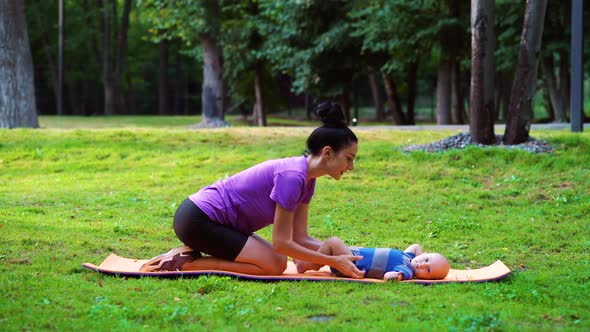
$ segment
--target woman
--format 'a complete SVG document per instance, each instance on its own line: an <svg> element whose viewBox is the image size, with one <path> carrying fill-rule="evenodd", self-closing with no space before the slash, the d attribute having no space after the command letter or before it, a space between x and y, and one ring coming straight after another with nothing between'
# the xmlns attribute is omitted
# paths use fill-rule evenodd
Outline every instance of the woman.
<svg viewBox="0 0 590 332"><path fill-rule="evenodd" d="M345 172L353 170L358 144L357 136L347 127L342 110L338 104L328 102L318 105L316 112L324 125L314 130L307 140L308 155L267 161L203 188L184 201L179 207L174 217L174 229L177 236L185 245L153 258L141 267L142 272L169 270L219 270L258 275L280 275L286 268L288 257L322 266L328 265L353 278L362 278L363 274L352 262L362 258L351 255L329 256L317 251L322 242L307 233L308 205L314 193L316 178L327 174L338 181ZM271 224L273 225L272 243L252 233ZM202 257L201 252L210 255Z"/></svg>

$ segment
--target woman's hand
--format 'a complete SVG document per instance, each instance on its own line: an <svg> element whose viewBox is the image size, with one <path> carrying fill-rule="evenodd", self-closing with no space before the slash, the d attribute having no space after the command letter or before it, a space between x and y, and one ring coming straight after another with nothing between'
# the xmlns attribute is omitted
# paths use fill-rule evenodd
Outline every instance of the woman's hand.
<svg viewBox="0 0 590 332"><path fill-rule="evenodd" d="M360 260L364 257L361 256L347 255L340 255L336 256L331 256L334 263L329 265L336 269L343 274L349 277L360 279L364 277L365 272L358 269L353 262Z"/></svg>

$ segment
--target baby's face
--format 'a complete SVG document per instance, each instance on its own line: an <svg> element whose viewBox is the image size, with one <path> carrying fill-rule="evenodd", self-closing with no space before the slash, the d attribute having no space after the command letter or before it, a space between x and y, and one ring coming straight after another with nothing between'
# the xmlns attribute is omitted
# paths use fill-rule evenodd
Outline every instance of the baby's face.
<svg viewBox="0 0 590 332"><path fill-rule="evenodd" d="M411 260L411 264L415 271L415 277L421 279L443 279L449 271L449 266L447 261L442 255L435 253L424 253L417 256Z"/></svg>

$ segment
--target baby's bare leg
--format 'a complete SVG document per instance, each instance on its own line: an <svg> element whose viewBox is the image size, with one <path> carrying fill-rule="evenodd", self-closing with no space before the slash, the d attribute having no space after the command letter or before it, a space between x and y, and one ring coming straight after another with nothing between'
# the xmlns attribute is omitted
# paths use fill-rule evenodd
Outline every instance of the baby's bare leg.
<svg viewBox="0 0 590 332"><path fill-rule="evenodd" d="M348 247L341 239L336 237L332 237L322 243L318 250L318 252L323 254L332 256L347 255L352 255L351 251ZM317 271L323 266L316 264L312 263L295 259L293 260L296 265L298 273L303 273L308 270L312 270Z"/></svg>
<svg viewBox="0 0 590 332"><path fill-rule="evenodd" d="M352 255L352 251L350 249L340 238L336 237L332 237L324 242L318 250L319 252L324 254L333 256L346 255ZM322 246L323 248L324 251L322 251Z"/></svg>

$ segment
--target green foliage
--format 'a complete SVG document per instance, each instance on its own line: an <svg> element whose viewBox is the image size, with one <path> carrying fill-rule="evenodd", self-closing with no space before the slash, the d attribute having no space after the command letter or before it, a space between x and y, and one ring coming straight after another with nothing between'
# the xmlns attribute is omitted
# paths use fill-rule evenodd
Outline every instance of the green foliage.
<svg viewBox="0 0 590 332"><path fill-rule="evenodd" d="M182 200L202 186L264 160L301 154L310 128L234 128L210 130L185 130L175 118L151 118L131 127L83 129L53 129L0 131L0 287L0 329L4 331L37 330L348 330L451 330L455 331L582 330L590 329L590 307L583 294L589 294L590 203L589 188L590 136L559 131L538 131L530 133L536 138L548 140L556 148L553 154L536 155L516 150L472 148L441 153L402 153L399 148L405 144L426 143L454 134L450 132L356 130L360 143L355 169L338 182L327 178L318 179L316 194L310 208L310 233L320 238L337 235L352 245L398 247L420 242L426 249L447 254L454 269L477 268L501 258L513 271L512 276L499 282L427 286L392 283L373 285L350 283L289 282L259 283L214 276L189 279L120 278L101 275L81 268L82 262L100 263L111 251L127 257L149 258L179 244L170 226L174 211ZM133 124L133 118L127 117L112 122ZM266 228L259 235L269 239L272 231ZM96 118L98 128L106 125L104 118Z"/></svg>
<svg viewBox="0 0 590 332"><path fill-rule="evenodd" d="M265 0L260 2L261 15L263 19L261 26L261 33L266 38L265 49L268 58L277 72L285 73L293 78L293 91L297 93L310 92L320 95L333 97L344 94L350 88L350 84L355 75L360 69L359 65L361 61L358 51L360 47L360 40L350 36L351 20L346 16L352 5L350 1L279 1Z"/></svg>
<svg viewBox="0 0 590 332"><path fill-rule="evenodd" d="M87 71L72 70L66 79L73 81L82 79L99 81L100 77L100 60L96 58L97 54L91 53L92 47L92 42L98 39L98 17L100 13L96 8L78 3L64 2L64 10L68 15L63 29L67 34L67 40L64 44L64 59L83 59L92 57L95 61L89 61L85 64ZM27 5L27 18L29 37L34 58L43 59L45 64L48 55L57 60L58 41L56 37L58 36L58 3L53 1L34 1ZM49 77L51 68L47 66L40 66L36 63L36 67ZM81 66L80 63L73 62L70 66L74 67ZM79 29L82 25L85 29Z"/></svg>
<svg viewBox="0 0 590 332"><path fill-rule="evenodd" d="M156 94L159 70L159 51L156 44L163 40L170 40L169 56L181 53L181 70L188 82L182 89L198 94L202 69L201 36L209 33L223 48L224 77L229 97L233 103L254 100L253 76L255 67L261 68L264 78L264 98L273 109L282 106L275 78L286 77L293 82L292 90L297 93L310 93L319 98L348 96L352 89L351 82L355 82L357 91L365 91L360 103L370 104L369 88L360 89L367 72L384 70L393 76L403 97L405 86L404 78L409 64L418 63L419 97L426 99L433 94L432 83L436 75L438 62L443 57L450 56L459 59L463 73L470 69L470 19L468 1L400 0L375 0L369 1L347 0L328 1L306 0L279 1L271 0L134 0L132 4L127 52L119 84L126 99L129 113L154 114L157 105ZM65 104L76 114L101 113L102 85L101 80L102 58L101 10L95 1L66 2L65 78L66 82ZM42 114L50 114L54 107L54 93L55 67L57 56L57 3L53 1L31 1L27 6L27 21L36 73L38 101ZM517 57L524 12L524 1L498 0L495 7L497 43L496 58L497 69L504 81L510 81ZM551 1L548 5L543 44L543 54L563 52L559 57L568 56L570 26L566 19L570 13L569 2ZM120 16L123 1L108 1L111 5L111 47L114 52ZM179 82L178 78L170 79L175 69L170 68L169 81ZM463 86L469 80L462 74ZM170 89L181 90L176 86Z"/></svg>
<svg viewBox="0 0 590 332"><path fill-rule="evenodd" d="M64 81L64 103L67 114L85 115L102 113L102 58L101 11L96 1L65 1ZM149 114L156 110L158 78L159 68L159 50L149 38L144 38L148 34L150 13L149 8L137 7L133 0L129 21L127 50L122 66L122 78L119 83L121 90L127 97L126 114L136 113ZM54 87L58 60L57 1L32 1L27 4L27 22L35 70L37 104L41 114L53 114L55 106L55 94ZM185 56L178 56L178 52L185 53L191 50L181 46L179 39L174 39L169 46L170 59L175 62L181 59L183 72L187 81L199 84L201 66L195 68L195 61ZM114 6L111 15L111 71L117 43L116 37L121 25L122 1L108 1ZM200 57L200 48L191 56Z"/></svg>
<svg viewBox="0 0 590 332"><path fill-rule="evenodd" d="M360 37L363 41L363 52L387 55L385 56L382 63L377 62L372 65L389 73L401 72L411 62L432 62L430 55L432 51L436 54L440 48L440 37L443 30L452 27L458 28L461 33L468 33L468 8L460 6L460 19L452 17L449 1L410 1L404 0L392 1L380 0L371 2L368 6L357 6L348 13L353 19L353 27L352 36Z"/></svg>
<svg viewBox="0 0 590 332"><path fill-rule="evenodd" d="M181 39L190 47L194 45L195 48L200 47L201 34L204 33L215 35L219 34L219 18L207 11L207 0L177 0L173 1L157 0L137 0L137 5L142 12L141 19L148 27L149 39L156 43L164 39Z"/></svg>
<svg viewBox="0 0 590 332"><path fill-rule="evenodd" d="M496 11L496 23L495 30L497 37L497 46L495 54L496 60L496 67L498 71L507 71L511 72L517 61L524 18L523 14L525 11L525 2L519 2L517 3L504 1L497 4L495 9Z"/></svg>
<svg viewBox="0 0 590 332"><path fill-rule="evenodd" d="M431 21L424 22L423 20L417 21L411 18L421 15L424 8L422 7L432 6L432 2L398 1L394 2L386 1L376 1L365 7L359 6L356 11L349 13L355 20L353 25L354 29L353 35L359 36L363 36L363 50L369 51L377 53L384 52L390 55L398 61L419 56L421 52L419 45L424 42L417 35L424 36L430 34L429 30L421 31L416 24L421 24L424 29ZM392 21L392 17L397 18ZM422 49L427 46L423 45Z"/></svg>
<svg viewBox="0 0 590 332"><path fill-rule="evenodd" d="M266 40L262 34L264 21L260 13L258 1L251 0L243 1L223 1L223 21L221 34L224 53L224 76L229 92L237 102L255 101L255 78L256 70L260 71L264 106L267 112L281 104L279 86L276 82L266 49Z"/></svg>

